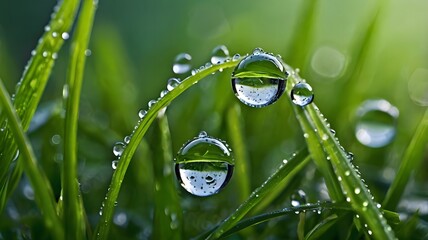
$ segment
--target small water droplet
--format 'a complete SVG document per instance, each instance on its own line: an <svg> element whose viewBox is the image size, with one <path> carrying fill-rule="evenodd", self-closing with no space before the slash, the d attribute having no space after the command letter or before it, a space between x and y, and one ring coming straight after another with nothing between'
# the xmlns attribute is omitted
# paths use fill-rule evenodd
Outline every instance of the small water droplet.
<svg viewBox="0 0 428 240"><path fill-rule="evenodd" d="M157 101L155 100L150 100L148 103L149 110L154 104L156 104Z"/></svg>
<svg viewBox="0 0 428 240"><path fill-rule="evenodd" d="M322 140L326 141L327 139L328 141L328 137L329 138L327 134L323 134L322 136Z"/></svg>
<svg viewBox="0 0 428 240"><path fill-rule="evenodd" d="M32 56L35 56L36 54L36 50L32 50L31 53Z"/></svg>
<svg viewBox="0 0 428 240"><path fill-rule="evenodd" d="M342 177L340 176L338 176L338 181L342 181Z"/></svg>
<svg viewBox="0 0 428 240"><path fill-rule="evenodd" d="M90 49L86 49L84 52L84 54L87 58L88 57L92 55L92 51Z"/></svg>
<svg viewBox="0 0 428 240"><path fill-rule="evenodd" d="M69 95L69 88L68 84L65 84L63 87L63 89L62 94L64 99L67 99Z"/></svg>
<svg viewBox="0 0 428 240"><path fill-rule="evenodd" d="M171 91L180 84L180 80L177 78L170 78L169 80L168 78L167 86L167 90Z"/></svg>
<svg viewBox="0 0 428 240"><path fill-rule="evenodd" d="M173 72L177 74L183 74L189 71L191 68L190 62L192 58L191 55L190 55L186 53L179 53L175 58L173 65Z"/></svg>
<svg viewBox="0 0 428 240"><path fill-rule="evenodd" d="M207 137L208 135L205 131L201 131L198 136L200 138Z"/></svg>
<svg viewBox="0 0 428 240"><path fill-rule="evenodd" d="M229 52L226 46L222 45L215 47L212 51L211 55L212 55L211 59L211 63L214 64L225 61L228 57L229 59Z"/></svg>
<svg viewBox="0 0 428 240"><path fill-rule="evenodd" d="M57 53L53 53L52 55L52 59L57 59L58 58L58 54Z"/></svg>
<svg viewBox="0 0 428 240"><path fill-rule="evenodd" d="M377 205L377 208L381 208L381 204L377 203L376 207Z"/></svg>
<svg viewBox="0 0 428 240"><path fill-rule="evenodd" d="M162 92L161 90L160 97L161 98L162 98L166 95L167 95L169 91L167 90L163 90Z"/></svg>
<svg viewBox="0 0 428 240"><path fill-rule="evenodd" d="M118 142L114 145L113 150L113 154L118 157L120 157L122 154L126 146L125 145L123 142Z"/></svg>
<svg viewBox="0 0 428 240"><path fill-rule="evenodd" d="M355 188L354 191L355 194L359 194L361 191L361 189L359 188Z"/></svg>
<svg viewBox="0 0 428 240"><path fill-rule="evenodd" d="M285 158L283 161L283 164L287 164L288 162Z"/></svg>
<svg viewBox="0 0 428 240"><path fill-rule="evenodd" d="M306 197L306 193L302 190L298 190L298 191L292 194L291 197L291 205L294 207L299 207L297 206L303 205L307 203Z"/></svg>
<svg viewBox="0 0 428 240"><path fill-rule="evenodd" d="M308 133L304 133L303 137L304 135L304 138L309 138L309 134Z"/></svg>
<svg viewBox="0 0 428 240"><path fill-rule="evenodd" d="M299 106L303 107L309 104L313 101L314 95L312 91L312 87L308 84L303 82L300 82L295 85L291 91L291 99L293 103Z"/></svg>
<svg viewBox="0 0 428 240"><path fill-rule="evenodd" d="M364 145L370 147L375 148L379 148L388 145L393 139L395 137L397 120L399 113L398 109L385 100L381 99L382 100L367 100L358 108L357 113L357 122L355 130L355 135L358 141Z"/></svg>
<svg viewBox="0 0 428 240"><path fill-rule="evenodd" d="M56 32L52 32L52 37L56 38L57 36L58 38L58 33Z"/></svg>
<svg viewBox="0 0 428 240"><path fill-rule="evenodd" d="M239 60L240 56L240 54L235 54L232 58L233 61L235 61Z"/></svg>
<svg viewBox="0 0 428 240"><path fill-rule="evenodd" d="M346 171L345 172L345 176L349 176L350 175L350 171L348 170Z"/></svg>
<svg viewBox="0 0 428 240"><path fill-rule="evenodd" d="M256 49L252 54L242 59L234 70L232 77L232 88L237 98L243 103L249 106L258 108L267 106L277 101L283 93L285 89L285 83L288 76L282 64L275 56L268 54Z"/></svg>
<svg viewBox="0 0 428 240"><path fill-rule="evenodd" d="M372 231L370 230L368 230L368 234L371 235L372 235Z"/></svg>
<svg viewBox="0 0 428 240"><path fill-rule="evenodd" d="M50 53L46 51L45 50L42 54L43 57L47 57L49 54Z"/></svg>
<svg viewBox="0 0 428 240"><path fill-rule="evenodd" d="M143 109L141 109L138 113L138 115L140 119L144 118L147 113L147 111Z"/></svg>
<svg viewBox="0 0 428 240"><path fill-rule="evenodd" d="M116 170L115 169L117 168L119 161L117 160L113 160L112 163L111 167L112 165L112 169Z"/></svg>
<svg viewBox="0 0 428 240"><path fill-rule="evenodd" d="M368 202L366 201L364 201L363 204L364 207L367 207L368 206Z"/></svg>
<svg viewBox="0 0 428 240"><path fill-rule="evenodd" d="M46 31L50 31L50 29L51 29L49 25L48 25L44 27L45 32Z"/></svg>
<svg viewBox="0 0 428 240"><path fill-rule="evenodd" d="M263 49L261 48L256 48L254 49L252 54L255 55L257 55L265 53Z"/></svg>
<svg viewBox="0 0 428 240"><path fill-rule="evenodd" d="M346 200L348 202L352 201L351 200L350 197L347 197Z"/></svg>
<svg viewBox="0 0 428 240"><path fill-rule="evenodd" d="M62 39L65 40L69 39L69 34L67 32L63 32L61 35Z"/></svg>
<svg viewBox="0 0 428 240"><path fill-rule="evenodd" d="M196 196L209 196L216 193L226 186L232 175L234 166L234 160L229 149L224 141L210 137L201 132L198 137L195 138L186 143L179 151L175 160L175 170L177 178L185 190Z"/></svg>
<svg viewBox="0 0 428 240"><path fill-rule="evenodd" d="M125 136L124 138L124 142L125 144L129 144L129 143L131 139L131 137L129 136Z"/></svg>

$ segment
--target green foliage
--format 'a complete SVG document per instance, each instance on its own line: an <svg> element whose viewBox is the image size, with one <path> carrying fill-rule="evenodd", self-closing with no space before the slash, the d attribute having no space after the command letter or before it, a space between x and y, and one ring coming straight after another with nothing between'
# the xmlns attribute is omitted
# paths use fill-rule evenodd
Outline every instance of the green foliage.
<svg viewBox="0 0 428 240"><path fill-rule="evenodd" d="M426 106L427 98L412 95L413 83L422 88L428 60L425 46L427 33L424 1L343 3L339 1L276 1L251 5L241 2L169 2L167 9L162 1L154 3L136 2L128 4L103 2L94 21L98 1L64 0L57 5L11 99L7 91L17 83L14 70L22 67L16 55L29 54L29 49L14 40L17 32L3 20L11 16L0 2L2 28L0 34L0 62L0 76L0 235L0 239L189 239L246 238L315 239L358 239L362 237L378 239L422 239L428 235L427 213L426 174L428 110L413 103ZM201 130L228 142L235 160L233 177L225 188L213 196L196 197L183 190L175 176L174 155L186 141L198 135ZM258 109L245 106L234 97L230 86L232 71L243 58L237 55L221 63L209 64L209 52L218 42L225 43L233 52L249 53L257 46L282 55L283 64L289 76L278 70L273 62L251 63L251 72L236 70L233 76L247 78L287 78L286 91L275 104ZM357 108L365 99L387 99L400 110L395 139L383 148L370 148L358 142L354 134ZM299 82L310 82L315 93L315 102L303 107L292 104L290 90ZM193 73L171 75L171 60L182 51L191 52ZM176 88L155 97L166 87L169 76L184 79ZM307 202L296 206L290 200L297 189L307 193ZM18 27L33 23L32 19L23 18L15 23L17 29L28 29L28 37L34 28L43 31L43 24L32 28ZM68 35L72 36L68 51L61 49ZM25 5L9 12L25 12ZM29 37L28 43L35 44L36 40Z"/></svg>

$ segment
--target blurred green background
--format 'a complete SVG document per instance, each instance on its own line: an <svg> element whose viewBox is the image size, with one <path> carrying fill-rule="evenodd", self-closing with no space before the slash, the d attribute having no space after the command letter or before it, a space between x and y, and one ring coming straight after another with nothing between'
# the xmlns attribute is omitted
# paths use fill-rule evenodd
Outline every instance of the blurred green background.
<svg viewBox="0 0 428 240"><path fill-rule="evenodd" d="M287 64L300 69L300 74L314 87L315 101L336 131L343 146L354 154L354 159L376 198L382 200L398 166L402 155L428 103L428 0L372 1L312 1L283 0L250 2L242 0L196 1L100 1L96 14L82 92L79 139L79 172L81 186L89 221L94 226L111 177L112 146L131 132L138 119L137 111L147 108L148 100L157 99L170 77L187 77L172 73L173 60L177 54L184 52L191 54L193 68L198 68L210 60L212 48L225 44L232 55L251 53L255 46L280 55ZM303 147L304 140L285 95L274 105L261 109L253 109L242 104L235 98L230 86L230 69L210 77L188 91L171 104L168 110L173 152L176 153L185 142L204 130L210 135L229 141L226 118L229 109L238 103L244 120L236 123L242 125L249 164L250 189L257 187L269 176L282 160ZM4 1L0 2L0 75L11 93L47 24L56 1ZM154 181L151 162L157 159L155 152L157 147L150 132L131 163L119 199L112 236L144 239L151 235ZM39 159L51 179L56 195L60 190L60 175L58 167L62 157L61 124L62 87L65 81L69 52L69 40L61 51L29 134ZM356 109L366 99L385 99L400 110L396 138L385 147L375 149L359 144L354 134ZM238 186L234 177L229 184L219 195L207 198L193 198L177 186L182 200L186 236L194 236L229 215L242 202L234 196ZM20 222L34 227L39 217L28 182L25 177L1 217L0 230L4 236L15 236ZM400 209L404 215L413 213L419 206L420 214L426 218L428 214L427 185L428 155L408 187L405 203ZM290 193L299 188L304 188L310 201L325 199L321 181L313 166L309 166L269 208L273 209L288 206ZM262 236L295 237L295 224L288 225L289 231L274 224L265 224ZM292 219L296 225L297 215L276 220L283 223Z"/></svg>

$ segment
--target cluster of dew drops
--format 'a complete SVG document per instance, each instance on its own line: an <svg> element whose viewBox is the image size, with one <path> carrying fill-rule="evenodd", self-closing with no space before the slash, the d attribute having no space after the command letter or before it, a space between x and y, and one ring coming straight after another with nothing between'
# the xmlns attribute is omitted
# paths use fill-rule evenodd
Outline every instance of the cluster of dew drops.
<svg viewBox="0 0 428 240"><path fill-rule="evenodd" d="M229 51L226 46L222 45L213 48L210 61L198 68L192 69L191 61L192 59L191 55L187 53L181 53L176 56L172 68L173 73L178 77L169 78L167 82L166 89L161 92L159 98L148 102L148 109L141 109L138 113L138 123L134 128L132 133L124 138L123 141L116 142L113 147L113 153L116 159L112 161L112 168L117 169L121 157L132 137L149 110L162 98L175 88L179 86L182 81L178 76L182 76L189 74L194 75L201 71L214 65L226 62L240 60L232 75L232 88L237 98L243 103L249 106L258 108L267 106L277 101L285 90L285 83L289 74L276 56L270 53L266 53L262 49L256 48L249 56L248 54L241 59L239 53L230 58ZM203 176L196 172L183 168L187 164L180 163L176 163L176 175L181 184L189 193L199 196L208 196L216 193L227 184L233 170L233 164L225 163L224 171L220 171L207 176ZM293 103L303 107L311 103L313 99L312 89L308 83L297 83L291 91L291 99ZM230 149L225 141L216 139L208 136L203 130L195 139L191 140L180 149L178 155L183 154L183 149L190 144L198 142L211 145L221 149L225 153L225 149ZM267 63L270 66L273 73L266 73L266 77L254 78L245 77L246 73L250 73L258 65ZM195 179L196 174L206 182L200 182ZM205 185L212 188L207 192L204 188ZM186 176L186 174L193 174L193 176ZM230 151L225 155L230 156ZM215 182L213 175L217 178Z"/></svg>

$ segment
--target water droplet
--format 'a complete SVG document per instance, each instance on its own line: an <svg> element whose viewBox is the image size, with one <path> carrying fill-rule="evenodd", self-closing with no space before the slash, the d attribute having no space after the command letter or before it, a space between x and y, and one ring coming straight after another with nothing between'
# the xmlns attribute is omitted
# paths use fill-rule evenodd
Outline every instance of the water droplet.
<svg viewBox="0 0 428 240"><path fill-rule="evenodd" d="M322 140L326 141L327 139L328 141L328 137L329 138L327 134L323 134L322 136Z"/></svg>
<svg viewBox="0 0 428 240"><path fill-rule="evenodd" d="M298 190L298 191L292 194L291 197L291 205L294 207L299 207L297 206L303 205L307 203L306 197L306 193L302 190Z"/></svg>
<svg viewBox="0 0 428 240"><path fill-rule="evenodd" d="M190 62L192 58L189 54L185 53L179 53L175 58L173 66L173 72L177 74L183 74L189 71L191 68Z"/></svg>
<svg viewBox="0 0 428 240"><path fill-rule="evenodd" d="M216 193L226 186L232 175L234 166L234 160L229 149L224 141L205 135L201 132L199 136L188 142L179 150L175 160L175 170L177 178L185 190L194 195L199 196L209 196Z"/></svg>
<svg viewBox="0 0 428 240"><path fill-rule="evenodd" d="M48 25L44 27L45 32L46 31L50 31L50 29L51 29L49 25Z"/></svg>
<svg viewBox="0 0 428 240"><path fill-rule="evenodd" d="M283 164L287 164L288 162L288 160L284 159L283 162Z"/></svg>
<svg viewBox="0 0 428 240"><path fill-rule="evenodd" d="M32 56L35 56L36 54L36 50L32 50L31 53Z"/></svg>
<svg viewBox="0 0 428 240"><path fill-rule="evenodd" d="M86 49L84 52L84 55L88 57L92 55L92 51L90 49Z"/></svg>
<svg viewBox="0 0 428 240"><path fill-rule="evenodd" d="M355 194L359 194L361 191L361 189L359 188L355 188L354 191Z"/></svg>
<svg viewBox="0 0 428 240"><path fill-rule="evenodd" d="M340 176L338 176L338 181L342 181L342 177Z"/></svg>
<svg viewBox="0 0 428 240"><path fill-rule="evenodd" d="M207 137L208 136L206 132L205 131L201 131L198 136L200 138Z"/></svg>
<svg viewBox="0 0 428 240"><path fill-rule="evenodd" d="M148 107L150 108L158 101L154 100L150 100L148 103Z"/></svg>
<svg viewBox="0 0 428 240"><path fill-rule="evenodd" d="M57 36L58 38L58 33L56 32L52 32L52 37L56 38Z"/></svg>
<svg viewBox="0 0 428 240"><path fill-rule="evenodd" d="M114 145L113 150L113 154L118 157L120 157L122 154L126 146L125 145L123 142L118 142Z"/></svg>
<svg viewBox="0 0 428 240"><path fill-rule="evenodd" d="M125 144L129 144L129 143L131 139L131 137L129 136L125 136L124 138L124 142Z"/></svg>
<svg viewBox="0 0 428 240"><path fill-rule="evenodd" d="M63 32L61 35L62 39L65 40L69 39L69 34L67 32Z"/></svg>
<svg viewBox="0 0 428 240"><path fill-rule="evenodd" d="M351 200L350 197L347 197L346 200L348 202L352 201Z"/></svg>
<svg viewBox="0 0 428 240"><path fill-rule="evenodd" d="M62 92L64 100L65 99L67 99L69 94L69 88L68 84L65 84L63 87L63 91Z"/></svg>
<svg viewBox="0 0 428 240"><path fill-rule="evenodd" d="M372 231L370 230L368 230L368 234L371 235L372 235Z"/></svg>
<svg viewBox="0 0 428 240"><path fill-rule="evenodd" d="M300 82L295 85L291 91L291 99L293 103L299 106L305 106L309 104L313 101L314 95L312 91L312 87L308 84L303 82Z"/></svg>
<svg viewBox="0 0 428 240"><path fill-rule="evenodd" d="M53 53L52 55L52 59L57 59L58 58L58 54L57 53Z"/></svg>
<svg viewBox="0 0 428 240"><path fill-rule="evenodd" d="M281 62L273 55L265 53L260 50L256 49L253 54L246 57L241 60L235 69L232 75L232 84L233 90L238 99L245 104L252 107L264 107L273 103L278 100L285 90L285 82L288 76Z"/></svg>
<svg viewBox="0 0 428 240"><path fill-rule="evenodd" d="M162 92L161 90L160 97L162 98L170 91L167 90L163 90Z"/></svg>
<svg viewBox="0 0 428 240"><path fill-rule="evenodd" d="M368 202L366 201L364 201L363 204L364 207L367 207L368 206Z"/></svg>
<svg viewBox="0 0 428 240"><path fill-rule="evenodd" d="M211 63L214 64L225 61L228 57L229 59L229 52L226 46L222 45L215 47L212 51Z"/></svg>
<svg viewBox="0 0 428 240"><path fill-rule="evenodd" d="M376 207L377 205L377 208L381 208L381 204L377 203Z"/></svg>
<svg viewBox="0 0 428 240"><path fill-rule="evenodd" d="M117 160L113 160L112 163L111 167L112 165L112 169L116 170L115 169L117 168L119 161Z"/></svg>
<svg viewBox="0 0 428 240"><path fill-rule="evenodd" d="M138 113L138 115L140 119L144 118L144 117L147 113L147 111L143 109L141 109Z"/></svg>
<svg viewBox="0 0 428 240"><path fill-rule="evenodd" d="M239 60L240 56L240 54L235 54L232 58L233 61L235 61Z"/></svg>
<svg viewBox="0 0 428 240"><path fill-rule="evenodd" d="M45 50L42 54L43 57L47 57L49 54L50 53L46 51Z"/></svg>
<svg viewBox="0 0 428 240"><path fill-rule="evenodd" d="M358 108L357 113L357 122L355 130L355 135L359 142L366 146L374 148L379 148L388 145L393 139L396 133L396 129L397 119L399 115L399 110L388 102L388 101L381 99L383 100L367 100Z"/></svg>
<svg viewBox="0 0 428 240"><path fill-rule="evenodd" d="M52 136L51 139L51 143L55 145L56 145L60 144L61 140L61 136L58 134L56 134Z"/></svg>
<svg viewBox="0 0 428 240"><path fill-rule="evenodd" d="M180 84L180 80L177 78L170 78L169 80L168 78L167 86L167 90L170 91L171 91Z"/></svg>
<svg viewBox="0 0 428 240"><path fill-rule="evenodd" d="M309 138L309 134L308 133L304 133L303 137L304 135L304 138Z"/></svg>

